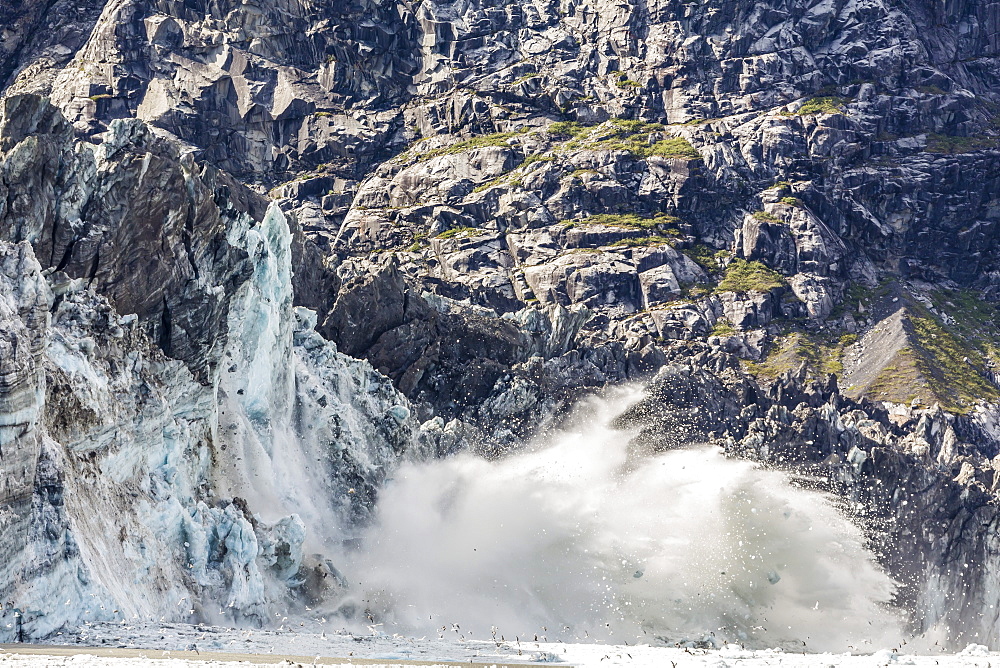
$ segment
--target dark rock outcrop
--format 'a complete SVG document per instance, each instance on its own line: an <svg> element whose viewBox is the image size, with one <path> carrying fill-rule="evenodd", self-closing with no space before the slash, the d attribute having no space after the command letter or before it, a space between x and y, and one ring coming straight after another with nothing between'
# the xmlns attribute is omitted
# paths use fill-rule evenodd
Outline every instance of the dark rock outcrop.
<svg viewBox="0 0 1000 668"><path fill-rule="evenodd" d="M302 433L317 410L326 425L312 441L339 453L320 458L339 485L355 492L336 507L363 522L390 461L403 451L410 409L372 370L331 352L306 315L232 342L234 311L273 321L275 296L253 281L269 260L260 225L272 230L279 205L291 225L289 273L269 267L287 321L294 303L315 310L320 334L391 378L423 423L420 443L439 454L469 446L497 456L553 423L584 390L629 380L649 381L647 397L619 420L643 428L634 446L647 452L715 440L735 455L793 470L854 508L888 571L901 580L918 629L940 624L971 640L988 629L985 610L1000 608L987 573L995 567L997 416L996 302L1000 299L1000 137L995 126L1000 94L1000 15L988 1L891 3L711 0L698 6L676 0L499 3L488 0L282 0L278 2L23 0L1 6L0 233L5 291L0 296L0 455L16 462L0 477L0 508L13 508L17 534L62 532L80 476L99 476L94 462L76 465L64 451L75 430L104 423L71 379L50 369L43 382L42 334L54 316L57 329L108 332L97 349L114 372L126 349L197 380L195 394L217 388L224 408L253 415L252 426L220 419L212 439L266 433L270 413L290 400L263 401L242 373L280 347L260 332L294 343L312 366L255 374L269 388L301 383L295 426ZM379 389L360 409L380 446L377 466L335 447L343 438L323 364ZM250 572L248 504L234 500L202 523L235 531L228 572ZM289 523L261 532L266 565L288 583L293 566L270 558L296 541ZM86 561L86 548L69 539L43 544L43 564ZM169 379L140 376L142 383L162 389ZM189 455L210 446L196 434ZM136 330L115 318L136 314Z"/></svg>

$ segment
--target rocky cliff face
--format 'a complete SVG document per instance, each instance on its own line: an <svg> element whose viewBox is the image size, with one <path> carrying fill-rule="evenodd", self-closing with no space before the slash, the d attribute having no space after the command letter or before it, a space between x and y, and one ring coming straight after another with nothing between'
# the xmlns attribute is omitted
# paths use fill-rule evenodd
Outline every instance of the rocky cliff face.
<svg viewBox="0 0 1000 668"><path fill-rule="evenodd" d="M205 601L228 597L242 616L264 615L265 602L298 596L311 566L301 547L313 526L310 517L253 519L262 509L244 493L283 498L275 461L320 461L332 483L317 492L345 524L365 519L382 476L405 451L444 453L468 446L498 456L557 417L586 388L653 378L649 399L629 417L647 426L636 447L657 449L714 439L731 453L802 472L851 503L913 612L914 625L982 638L1000 606L990 564L995 563L998 386L996 328L1000 175L998 15L986 0L953 3L669 1L301 0L250 3L130 0L39 3L26 0L0 8L3 113L0 129L0 238L4 243L0 392L1 518L19 536L0 593L36 602L29 632L39 636L75 618L43 617L48 594L69 588L139 614L155 612L99 579L104 566L152 574L164 588ZM129 504L146 503L108 546L82 540L87 503ZM194 544L176 573L155 571L146 554ZM201 537L177 543L140 528L152 517L172 531ZM257 488L249 461L267 467L279 488ZM105 552L125 561L94 567Z"/></svg>

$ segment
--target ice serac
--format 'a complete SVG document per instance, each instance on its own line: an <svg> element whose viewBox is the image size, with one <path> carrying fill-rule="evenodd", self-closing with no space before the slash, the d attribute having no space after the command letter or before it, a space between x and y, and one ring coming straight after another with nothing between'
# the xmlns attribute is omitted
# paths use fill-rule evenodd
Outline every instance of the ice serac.
<svg viewBox="0 0 1000 668"><path fill-rule="evenodd" d="M247 278L233 291L226 321L226 343L217 372L205 383L183 361L170 359L149 339L136 315L121 315L104 299L61 272L50 272L47 281L28 243L0 242L0 320L4 349L0 407L3 441L0 450L0 520L5 538L0 573L0 639L40 638L83 620L158 618L260 623L302 601L322 598L312 571L328 567L322 553L347 536L352 519L365 514L377 485L413 441L408 404L368 363L347 358L312 331L316 316L292 305L290 233L281 210L272 206L258 223L246 214L234 215L225 235L250 263Z"/></svg>
<svg viewBox="0 0 1000 668"><path fill-rule="evenodd" d="M32 528L33 495L37 468L42 448L42 441L36 429L44 401L44 380L43 355L51 295L27 243L15 245L6 244L0 247L0 533L5 539L0 547L0 581L8 581L13 573L11 567L18 561L15 554L25 543Z"/></svg>

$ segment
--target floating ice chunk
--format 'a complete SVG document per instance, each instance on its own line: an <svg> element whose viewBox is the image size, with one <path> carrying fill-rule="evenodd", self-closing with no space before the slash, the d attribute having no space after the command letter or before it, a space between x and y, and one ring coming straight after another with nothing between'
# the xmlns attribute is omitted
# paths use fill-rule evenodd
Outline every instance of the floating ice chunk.
<svg viewBox="0 0 1000 668"><path fill-rule="evenodd" d="M959 653L959 656L971 656L982 657L989 656L990 652L989 651L988 646L974 643L969 645Z"/></svg>
<svg viewBox="0 0 1000 668"><path fill-rule="evenodd" d="M562 658L556 654L551 652L545 651L534 653L529 657L529 661L541 663L551 663L562 662Z"/></svg>
<svg viewBox="0 0 1000 668"><path fill-rule="evenodd" d="M896 663L898 656L893 650L887 649L883 649L873 653L872 658L875 661L876 665L886 665L892 663Z"/></svg>

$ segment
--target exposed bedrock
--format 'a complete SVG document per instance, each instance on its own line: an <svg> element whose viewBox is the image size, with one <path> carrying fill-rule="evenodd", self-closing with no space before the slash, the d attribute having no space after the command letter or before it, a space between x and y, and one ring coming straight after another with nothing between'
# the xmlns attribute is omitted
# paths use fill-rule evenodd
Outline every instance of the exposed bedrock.
<svg viewBox="0 0 1000 668"><path fill-rule="evenodd" d="M0 599L22 606L22 631L33 637L116 610L155 617L169 604L174 618L260 622L277 606L316 605L336 577L324 554L369 518L381 483L400 459L473 448L498 457L555 423L582 393L614 383L648 382L648 397L619 419L643 429L633 445L640 453L710 441L833 492L862 524L919 630L934 629L954 642L989 640L1000 607L994 458L1000 453L1000 346L996 344L1000 221L1000 14L990 1L776 0L767 3L579 0L283 0L272 2L141 0L19 1L0 6L0 514L0 584ZM115 509L99 520L90 507Z"/></svg>

